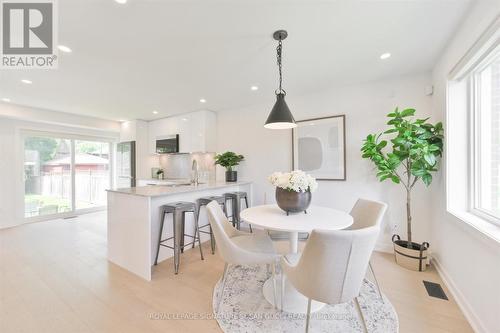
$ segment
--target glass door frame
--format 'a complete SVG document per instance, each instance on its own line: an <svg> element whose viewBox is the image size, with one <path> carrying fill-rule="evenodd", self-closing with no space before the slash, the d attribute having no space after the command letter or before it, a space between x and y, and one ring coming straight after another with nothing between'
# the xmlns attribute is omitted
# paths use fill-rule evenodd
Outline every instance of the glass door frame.
<svg viewBox="0 0 500 333"><path fill-rule="evenodd" d="M109 144L109 187L114 187L115 163L115 150L117 139L110 137L106 137L74 134L62 132L42 131L27 129L20 129L21 146L20 144L21 163L20 167L21 171L21 184L25 185L24 176L25 154L25 142L27 137L48 137L56 139L63 139L70 140L71 154L70 178L71 180L71 209L70 211L53 214L39 215L31 217L26 217L24 213L25 203L24 204L25 189L22 190L22 210L20 213L25 222L34 222L62 218L66 218L88 213L106 210L106 205L87 208L76 209L76 193L75 186L76 181L75 158L76 154L75 145L75 141L91 141L105 143Z"/></svg>

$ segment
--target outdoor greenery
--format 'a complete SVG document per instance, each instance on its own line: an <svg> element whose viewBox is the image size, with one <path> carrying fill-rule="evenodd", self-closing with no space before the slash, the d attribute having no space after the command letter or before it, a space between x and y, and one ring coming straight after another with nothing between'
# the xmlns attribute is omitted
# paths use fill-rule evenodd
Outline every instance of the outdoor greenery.
<svg viewBox="0 0 500 333"><path fill-rule="evenodd" d="M30 194L26 194L25 197L25 204L31 204L31 203L35 204L39 207L47 206L52 205L58 206L58 212L71 211L71 204L70 200L53 196L44 195Z"/></svg>
<svg viewBox="0 0 500 333"><path fill-rule="evenodd" d="M221 166L226 168L227 171L232 171L233 167L238 165L243 159L244 161L244 157L243 155L239 155L233 152L229 151L222 154L219 154L215 156L215 164L221 165Z"/></svg>
<svg viewBox="0 0 500 333"><path fill-rule="evenodd" d="M108 155L109 153L109 144L107 143L98 142L86 141L82 141L76 140L75 143L75 148L77 152L90 154L102 156L103 155Z"/></svg>
<svg viewBox="0 0 500 333"><path fill-rule="evenodd" d="M436 171L438 167L437 163L443 152L443 127L441 121L434 125L426 121L430 118L422 119L414 119L415 109L406 109L400 112L397 107L394 112L387 114L390 119L387 124L392 126L381 134L369 134L365 140L361 149L363 158L370 159L375 165L378 171L377 176L380 181L389 179L393 182L404 186L407 196L407 235L408 247L411 248L412 237L411 228L411 191L419 179L428 187L432 181L432 173ZM389 141L381 139L383 135L396 135L389 140L392 145L390 149L386 148Z"/></svg>
<svg viewBox="0 0 500 333"><path fill-rule="evenodd" d="M38 151L40 158L40 162L43 163L53 159L58 151L70 149L68 141L63 139L56 139L49 137L27 137L25 140L25 150ZM109 144L100 142L84 141L75 140L75 150L79 153L86 153L100 156L109 154Z"/></svg>
<svg viewBox="0 0 500 333"><path fill-rule="evenodd" d="M31 150L40 152L39 153L41 163L51 160L54 156L59 143L56 139L48 137L27 137L25 140L25 150Z"/></svg>

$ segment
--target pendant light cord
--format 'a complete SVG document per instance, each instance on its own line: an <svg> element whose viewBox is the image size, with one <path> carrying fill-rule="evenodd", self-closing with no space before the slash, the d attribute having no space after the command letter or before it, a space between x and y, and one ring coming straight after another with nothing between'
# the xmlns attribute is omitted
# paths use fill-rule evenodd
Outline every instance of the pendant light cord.
<svg viewBox="0 0 500 333"><path fill-rule="evenodd" d="M277 49L277 61L279 72L279 87L278 91L279 95L281 93L287 94L286 93L282 88L282 41L280 38L276 51Z"/></svg>

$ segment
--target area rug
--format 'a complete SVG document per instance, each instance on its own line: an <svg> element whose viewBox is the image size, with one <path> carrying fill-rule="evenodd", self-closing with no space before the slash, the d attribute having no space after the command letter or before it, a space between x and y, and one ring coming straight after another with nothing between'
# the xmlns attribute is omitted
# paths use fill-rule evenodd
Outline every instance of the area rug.
<svg viewBox="0 0 500 333"><path fill-rule="evenodd" d="M231 266L228 273L223 298L216 318L221 329L227 333L258 332L305 332L305 315L283 312L274 308L265 299L262 290L264 282L271 276L264 266ZM376 287L373 283L365 279L358 299L370 333L387 333L398 332L399 323L397 315L392 305L385 296L380 300ZM358 318L354 302L336 305L327 305L320 310L312 314L309 332L364 332ZM217 307L221 286L221 280L214 287L213 300L213 309Z"/></svg>

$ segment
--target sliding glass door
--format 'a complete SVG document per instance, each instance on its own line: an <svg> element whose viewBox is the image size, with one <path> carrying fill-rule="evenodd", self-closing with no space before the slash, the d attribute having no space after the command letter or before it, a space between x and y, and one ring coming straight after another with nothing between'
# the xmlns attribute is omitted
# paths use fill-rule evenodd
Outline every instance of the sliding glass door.
<svg viewBox="0 0 500 333"><path fill-rule="evenodd" d="M106 206L106 190L111 186L111 143L106 141L93 140L83 140L75 138L66 138L62 136L47 134L40 135L29 133L24 136L24 217L28 218L53 215L66 214L77 211L90 210Z"/></svg>

